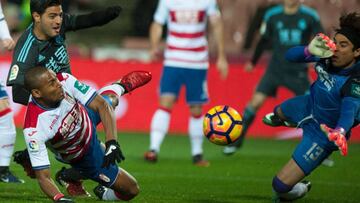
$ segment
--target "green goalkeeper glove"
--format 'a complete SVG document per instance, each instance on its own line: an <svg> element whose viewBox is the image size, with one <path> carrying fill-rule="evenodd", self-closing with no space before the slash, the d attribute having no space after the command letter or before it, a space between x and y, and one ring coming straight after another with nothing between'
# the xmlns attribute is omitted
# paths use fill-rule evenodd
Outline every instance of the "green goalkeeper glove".
<svg viewBox="0 0 360 203"><path fill-rule="evenodd" d="M318 33L312 40L308 46L308 50L311 54L320 58L327 58L331 57L334 53L336 49L336 45L335 44L329 37L322 33Z"/></svg>

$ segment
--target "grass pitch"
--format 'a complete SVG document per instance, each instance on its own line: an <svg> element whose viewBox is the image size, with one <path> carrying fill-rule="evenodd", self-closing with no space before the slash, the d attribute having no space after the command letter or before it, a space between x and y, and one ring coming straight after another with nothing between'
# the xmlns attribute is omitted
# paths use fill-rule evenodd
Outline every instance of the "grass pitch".
<svg viewBox="0 0 360 203"><path fill-rule="evenodd" d="M283 141L264 139L248 139L242 149L232 156L223 156L221 147L204 140L205 156L212 164L207 168L194 167L191 163L189 138L185 136L168 136L163 144L158 163L154 164L148 163L143 160L143 153L148 149L149 137L144 134L121 132L118 139L126 158L120 165L134 176L138 181L142 192L131 202L142 203L229 203L237 202L242 203L271 202L272 193L271 182L274 175L290 158L298 140ZM360 201L360 144L351 143L349 147L349 153L347 157L341 157L338 153L334 153L332 157L335 161L335 166L330 168L321 166L307 178L313 183L313 188L307 196L297 202L355 203ZM51 202L41 191L36 181L26 177L21 167L12 162L11 170L27 182L23 184L12 184L0 183L0 202ZM75 202L99 202L91 190L97 185L91 181L85 181L85 186L92 196L88 198L75 198ZM62 165L51 157L52 161L51 170L53 176ZM24 140L19 132L16 144L16 150L24 149ZM64 188L58 187L65 193Z"/></svg>

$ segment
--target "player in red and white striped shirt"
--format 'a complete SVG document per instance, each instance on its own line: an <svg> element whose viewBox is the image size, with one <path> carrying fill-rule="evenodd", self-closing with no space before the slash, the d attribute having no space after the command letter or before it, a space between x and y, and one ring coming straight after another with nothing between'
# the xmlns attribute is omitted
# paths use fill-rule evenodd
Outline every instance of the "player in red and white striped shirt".
<svg viewBox="0 0 360 203"><path fill-rule="evenodd" d="M157 155L160 150L160 146L167 132L169 127L171 111L177 99L181 87L186 86L186 99L190 109L191 115L189 119L189 133L191 144L191 151L193 158L193 163L199 166L207 166L210 164L202 158L203 151L202 146L203 135L202 128L202 105L208 101L207 82L207 70L209 65L208 44L206 37L206 30L208 20L213 29L218 47L217 51L218 55L217 66L222 78L226 78L228 71L228 66L224 51L223 32L223 27L220 14L215 0L160 0L150 30L151 56L154 60L159 53L159 45L163 29L163 25L167 23L168 29L164 59L164 67L160 84L160 106L156 111L151 122L150 145L150 151L145 153L145 159L154 162L157 160Z"/></svg>
<svg viewBox="0 0 360 203"><path fill-rule="evenodd" d="M151 80L151 73L143 71L134 71L123 77L120 81L99 90L99 94L91 87L78 81L74 76L64 73L56 74L47 68L39 66L28 70L25 75L25 86L31 94L26 113L24 131L24 135L32 166L42 191L56 202L72 202L72 200L64 197L52 180L50 174L50 163L47 151L47 147L54 153L59 161L69 164L81 173L85 178L94 180L100 184L94 190L95 194L102 200L130 200L138 194L138 186L136 180L122 168L118 167L116 163L125 160L117 141L116 124L113 107L114 101L123 94L131 91L145 84ZM106 141L106 147L105 151L97 138L96 127L101 121L104 126Z"/></svg>

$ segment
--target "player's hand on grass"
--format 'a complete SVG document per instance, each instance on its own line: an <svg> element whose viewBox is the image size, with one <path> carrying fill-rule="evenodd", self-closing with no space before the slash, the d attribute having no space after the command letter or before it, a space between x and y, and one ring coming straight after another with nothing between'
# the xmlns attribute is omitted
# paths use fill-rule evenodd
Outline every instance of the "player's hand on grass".
<svg viewBox="0 0 360 203"><path fill-rule="evenodd" d="M116 164L118 161L119 163L124 160L125 160L125 158L120 148L120 146L116 140L110 140L105 143L106 147L104 159L102 166L104 169L104 167L108 168L111 164Z"/></svg>
<svg viewBox="0 0 360 203"><path fill-rule="evenodd" d="M217 68L220 74L220 78L222 79L226 79L228 75L228 63L225 57L219 57L217 61Z"/></svg>
<svg viewBox="0 0 360 203"><path fill-rule="evenodd" d="M327 36L322 33L318 33L312 40L308 46L308 50L311 54L320 58L326 58L331 57L334 53L336 49L336 46L334 42Z"/></svg>
<svg viewBox="0 0 360 203"><path fill-rule="evenodd" d="M322 131L325 133L330 141L334 142L335 145L339 148L341 155L346 156L348 151L347 141L345 135L345 130L342 128L338 128L334 129L330 128L324 124L321 124L320 126Z"/></svg>

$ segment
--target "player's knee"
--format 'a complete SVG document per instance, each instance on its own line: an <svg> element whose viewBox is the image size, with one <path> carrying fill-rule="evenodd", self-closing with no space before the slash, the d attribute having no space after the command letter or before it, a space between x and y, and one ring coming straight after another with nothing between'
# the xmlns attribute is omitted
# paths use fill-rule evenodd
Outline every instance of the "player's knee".
<svg viewBox="0 0 360 203"><path fill-rule="evenodd" d="M273 178L272 185L272 186L275 192L280 193L285 193L289 192L292 188L292 186L290 186L284 183L276 176Z"/></svg>
<svg viewBox="0 0 360 203"><path fill-rule="evenodd" d="M136 183L131 187L129 193L131 197L132 195L132 198L136 197L139 193L140 192L140 188L138 184Z"/></svg>
<svg viewBox="0 0 360 203"><path fill-rule="evenodd" d="M117 98L118 97L112 94L102 94L103 97L112 107L114 109L118 106L119 102L119 99Z"/></svg>
<svg viewBox="0 0 360 203"><path fill-rule="evenodd" d="M127 187L126 191L117 191L116 193L118 198L125 201L128 201L134 198L139 194L140 190L138 185L135 181L133 185L132 183L129 187Z"/></svg>

